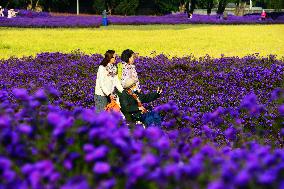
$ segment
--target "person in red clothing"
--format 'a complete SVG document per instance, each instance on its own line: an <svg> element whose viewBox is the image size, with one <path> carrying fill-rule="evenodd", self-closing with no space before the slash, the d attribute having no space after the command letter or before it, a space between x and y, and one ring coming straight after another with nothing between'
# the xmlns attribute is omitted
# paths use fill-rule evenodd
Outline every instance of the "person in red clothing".
<svg viewBox="0 0 284 189"><path fill-rule="evenodd" d="M261 18L259 19L264 20L265 20L267 15L264 9L263 11L262 9Z"/></svg>

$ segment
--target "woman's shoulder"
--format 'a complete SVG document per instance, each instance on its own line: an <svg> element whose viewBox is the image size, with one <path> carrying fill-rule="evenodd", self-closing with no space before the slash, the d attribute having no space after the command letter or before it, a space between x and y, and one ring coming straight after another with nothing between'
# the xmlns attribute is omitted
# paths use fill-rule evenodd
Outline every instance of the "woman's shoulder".
<svg viewBox="0 0 284 189"><path fill-rule="evenodd" d="M100 65L98 69L98 72L105 72L106 71L106 67L102 65Z"/></svg>

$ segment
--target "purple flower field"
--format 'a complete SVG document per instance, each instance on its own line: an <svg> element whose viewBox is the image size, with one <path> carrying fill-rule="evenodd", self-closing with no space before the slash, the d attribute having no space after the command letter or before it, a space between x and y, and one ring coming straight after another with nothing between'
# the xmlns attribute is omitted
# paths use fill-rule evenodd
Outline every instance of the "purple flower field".
<svg viewBox="0 0 284 189"><path fill-rule="evenodd" d="M103 58L100 54L85 55L78 51L71 54L51 53L39 53L36 57L12 58L0 62L0 188L63 188L185 188L233 189L238 188L284 188L284 152L283 146L284 138L284 94L283 85L284 61L274 56L260 57L256 54L243 57L225 57L215 59L208 56L198 59L191 56L170 59L163 55L159 55L153 58L140 56L136 61L137 69L143 91L153 91L158 85L164 89L161 98L153 104L148 104L165 117L161 128L153 126L145 129L140 125L130 129L119 115L107 113L95 114L93 104L94 91L96 75L94 70Z"/></svg>
<svg viewBox="0 0 284 189"><path fill-rule="evenodd" d="M249 15L240 17L238 16L229 15L227 20L220 19L215 15L208 16L206 15L200 15L194 14L192 19L188 19L186 14L179 14L175 15L155 16L108 16L109 24L116 25L136 25L159 24L284 24L284 17L279 17L274 20L270 18L263 21L259 21L260 15ZM10 19L4 18L0 18L0 26L7 27L100 27L102 20L101 16L96 15L94 16L50 16L49 13L35 13L27 11L20 11L20 15L18 17Z"/></svg>
<svg viewBox="0 0 284 189"><path fill-rule="evenodd" d="M75 28L89 27L93 28L94 27L99 27L101 23L101 21L97 18L86 17L80 16L66 16L46 17L22 17L18 17L9 19L0 17L0 26L5 27L14 27L35 28L65 28L72 28L77 27Z"/></svg>
<svg viewBox="0 0 284 189"><path fill-rule="evenodd" d="M284 23L284 19L280 16L277 20L273 20L270 18L264 21L259 21L260 15L256 15L240 16L229 15L227 20L219 19L218 19L217 15L202 15L194 14L192 19L188 19L186 14L178 14L176 15L154 16L125 16L127 17L121 16L109 16L109 22L112 24L131 24L135 25L156 24L275 24Z"/></svg>

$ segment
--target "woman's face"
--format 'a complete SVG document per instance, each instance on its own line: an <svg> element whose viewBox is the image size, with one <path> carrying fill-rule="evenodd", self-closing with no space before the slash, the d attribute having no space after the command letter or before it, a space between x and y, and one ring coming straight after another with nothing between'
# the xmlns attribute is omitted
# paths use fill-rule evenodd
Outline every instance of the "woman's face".
<svg viewBox="0 0 284 189"><path fill-rule="evenodd" d="M133 64L134 62L134 58L135 60L134 55L133 53L129 59L129 64Z"/></svg>
<svg viewBox="0 0 284 189"><path fill-rule="evenodd" d="M110 63L113 64L114 64L116 60L116 56L115 53L111 59L110 58Z"/></svg>

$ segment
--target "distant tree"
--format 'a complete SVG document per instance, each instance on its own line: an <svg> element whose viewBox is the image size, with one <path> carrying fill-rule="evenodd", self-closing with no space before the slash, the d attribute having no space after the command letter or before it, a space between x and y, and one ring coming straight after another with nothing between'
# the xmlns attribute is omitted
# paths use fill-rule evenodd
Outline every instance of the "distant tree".
<svg viewBox="0 0 284 189"><path fill-rule="evenodd" d="M154 1L156 5L156 8L157 6L159 12L162 13L169 13L173 11L178 11L179 7L179 6L181 2L180 0L156 0Z"/></svg>
<svg viewBox="0 0 284 189"><path fill-rule="evenodd" d="M207 15L210 15L211 13L211 11L214 5L214 0L207 0L206 3L207 11Z"/></svg>
<svg viewBox="0 0 284 189"><path fill-rule="evenodd" d="M284 8L284 1L282 0L267 0L266 3L267 3L267 7L271 9L275 9L277 11L281 10L280 9Z"/></svg>
<svg viewBox="0 0 284 189"><path fill-rule="evenodd" d="M107 8L106 1L104 0L94 0L93 5L93 9L95 13L100 14L104 11L102 10L106 10Z"/></svg>
<svg viewBox="0 0 284 189"><path fill-rule="evenodd" d="M193 14L194 10L196 7L198 1L196 0L191 0L190 3L191 3L189 9L189 13Z"/></svg>
<svg viewBox="0 0 284 189"><path fill-rule="evenodd" d="M115 8L115 10L114 8L115 13L125 15L134 15L136 12L136 10L139 4L139 0L122 0Z"/></svg>
<svg viewBox="0 0 284 189"><path fill-rule="evenodd" d="M228 2L228 0L219 0L217 12L217 14L221 14L220 15L224 13L226 6Z"/></svg>

